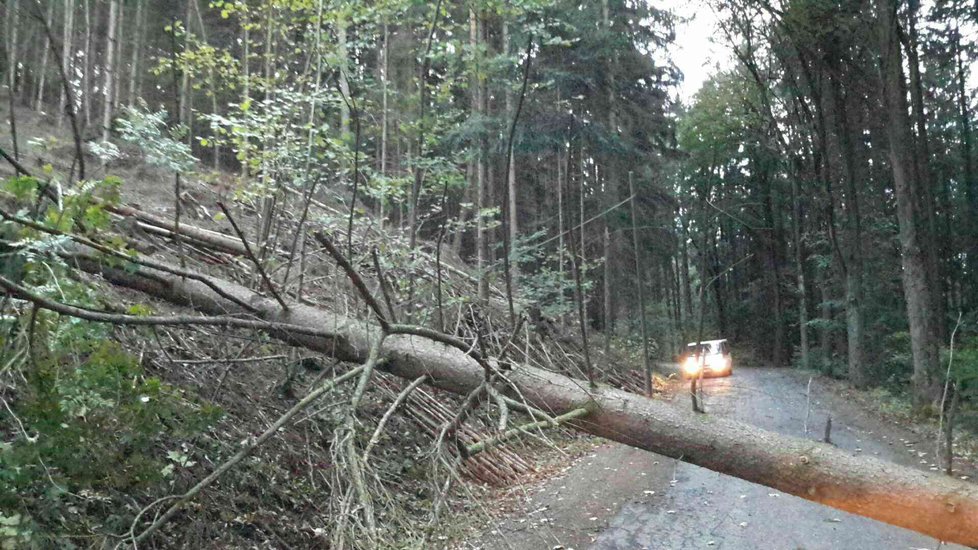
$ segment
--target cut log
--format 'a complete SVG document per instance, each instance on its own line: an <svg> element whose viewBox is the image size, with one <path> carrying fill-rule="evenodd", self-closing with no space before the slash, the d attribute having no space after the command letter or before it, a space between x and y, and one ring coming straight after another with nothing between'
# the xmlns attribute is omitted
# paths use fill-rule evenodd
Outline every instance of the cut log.
<svg viewBox="0 0 978 550"><path fill-rule="evenodd" d="M601 437L674 458L843 510L923 533L947 542L978 546L978 485L866 457L859 457L820 442L784 436L717 416L695 414L666 402L602 386L590 391L586 382L528 366L519 366L507 375L528 404L556 415L584 407L591 412L567 425ZM369 322L298 304L285 311L273 300L234 283L212 277L212 283L239 300L253 305L262 319L314 329L329 336L313 336L276 330L272 335L290 343L352 362L365 362L370 342L378 335L378 328ZM420 337L398 335L386 338L384 370L410 381L427 374L437 388L465 395L484 382L485 372L477 362L457 349ZM197 280L176 278L150 269L128 270L101 263L89 256L79 255L75 261L81 269L98 274L115 284L139 290L148 295L210 314L254 315Z"/></svg>

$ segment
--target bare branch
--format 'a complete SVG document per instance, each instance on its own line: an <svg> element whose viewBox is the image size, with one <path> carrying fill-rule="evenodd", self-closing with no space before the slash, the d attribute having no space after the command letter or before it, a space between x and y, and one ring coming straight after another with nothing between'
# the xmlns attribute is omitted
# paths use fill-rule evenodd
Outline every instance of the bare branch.
<svg viewBox="0 0 978 550"><path fill-rule="evenodd" d="M374 446L378 443L384 428L392 415L409 396L412 392L429 379L429 375L422 375L416 379L400 392L394 401L382 417L369 441L363 454L362 463L367 464L371 452Z"/></svg>
<svg viewBox="0 0 978 550"><path fill-rule="evenodd" d="M467 455L471 456L489 449L493 446L514 438L524 433L528 434L534 430L547 427L553 427L564 423L587 415L590 411L586 408L578 408L556 417L551 421L541 421L533 422L513 428L496 437L481 441L465 448Z"/></svg>
<svg viewBox="0 0 978 550"><path fill-rule="evenodd" d="M270 279L261 263L255 255L247 239L238 225L235 221L229 210L221 200L217 204L225 215L244 246L246 254L255 266L264 282L266 287L283 309L287 311L290 308L279 294L274 284Z"/></svg>
<svg viewBox="0 0 978 550"><path fill-rule="evenodd" d="M336 249L331 240L323 232L316 232L312 235L327 251L334 260L344 271L368 306L373 312L382 328L387 333L390 329L390 325L381 308L367 287L359 273L355 270L346 257Z"/></svg>

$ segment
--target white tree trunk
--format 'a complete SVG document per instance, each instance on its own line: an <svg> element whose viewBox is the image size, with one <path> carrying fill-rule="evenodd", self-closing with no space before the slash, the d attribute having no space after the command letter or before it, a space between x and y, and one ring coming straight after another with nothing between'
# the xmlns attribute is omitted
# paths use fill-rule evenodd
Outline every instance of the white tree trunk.
<svg viewBox="0 0 978 550"><path fill-rule="evenodd" d="M73 33L75 4L74 0L64 0L64 16L62 54L62 69L64 74L69 80L69 87L73 78ZM58 124L59 130L63 125L64 117L60 115L65 113L67 97L62 86L59 98L59 109Z"/></svg>
<svg viewBox="0 0 978 550"><path fill-rule="evenodd" d="M110 0L109 14L104 63L105 76L103 90L104 99L102 123L102 141L109 140L115 99L113 95L115 74L116 70L115 59L117 35L117 24L119 0Z"/></svg>
<svg viewBox="0 0 978 550"><path fill-rule="evenodd" d="M85 115L85 127L91 126L92 104L91 98L94 88L94 84L91 77L92 53L91 10L90 0L84 0L85 35L82 98L83 108Z"/></svg>
<svg viewBox="0 0 978 550"><path fill-rule="evenodd" d="M41 65L36 93L34 109L39 111L43 108L44 94L46 82L46 77L50 46L51 48L50 39L45 32L44 38L44 42ZM53 21L53 14L55 2L49 2L49 8L46 17L46 25L50 28Z"/></svg>

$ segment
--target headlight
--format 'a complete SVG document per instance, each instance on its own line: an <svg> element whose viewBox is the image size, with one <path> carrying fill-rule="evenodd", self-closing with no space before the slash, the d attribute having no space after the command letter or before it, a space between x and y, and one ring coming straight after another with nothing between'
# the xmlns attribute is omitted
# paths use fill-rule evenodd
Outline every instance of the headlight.
<svg viewBox="0 0 978 550"><path fill-rule="evenodd" d="M698 358L692 356L687 358L683 364L683 369L685 373L691 375L695 375L699 373L700 369L700 362Z"/></svg>

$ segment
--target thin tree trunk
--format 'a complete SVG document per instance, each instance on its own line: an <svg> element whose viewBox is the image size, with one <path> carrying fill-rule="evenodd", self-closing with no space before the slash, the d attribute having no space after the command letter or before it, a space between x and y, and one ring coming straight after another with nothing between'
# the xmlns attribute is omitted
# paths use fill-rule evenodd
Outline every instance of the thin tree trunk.
<svg viewBox="0 0 978 550"><path fill-rule="evenodd" d="M648 332L644 294L643 288L644 284L641 267L642 261L638 228L636 198L632 174L629 173L628 181L631 198L630 202L632 222L633 243L635 262L636 287L639 305L643 348L644 380L647 395L652 396L653 391L651 358L649 349Z"/></svg>
<svg viewBox="0 0 978 550"><path fill-rule="evenodd" d="M966 67L962 53L962 48L959 35L955 41L955 49L958 115L960 128L963 184L969 213L968 225L969 243L966 249L970 277L967 281L964 299L969 308L974 308L978 301L978 180L975 176L975 172L972 152L973 140L971 124L970 101L967 88L967 80Z"/></svg>
<svg viewBox="0 0 978 550"><path fill-rule="evenodd" d="M476 262L479 275L478 296L480 301L487 302L489 298L488 270L489 260L488 234L484 212L489 206L488 192L486 178L485 140L479 137L476 151ZM469 14L470 46L475 57L473 61L472 92L472 113L478 116L484 116L485 101L483 95L484 86L481 74L481 54L478 50L480 46L483 25L476 11L472 8Z"/></svg>
<svg viewBox="0 0 978 550"><path fill-rule="evenodd" d="M241 64L242 66L242 104L249 104L251 99L250 92L251 87L250 76L250 21L245 18L242 22L242 35L243 48ZM249 164L247 144L245 144L241 153L242 157L240 177L245 178L248 176L249 172L248 168ZM247 15L242 16L247 18Z"/></svg>
<svg viewBox="0 0 978 550"><path fill-rule="evenodd" d="M125 20L125 0L120 0L118 8L118 15L116 27L116 52L115 56L116 64L115 71L113 77L113 111L121 102L121 87L122 75L124 68L124 59L125 31L126 27Z"/></svg>
<svg viewBox="0 0 978 550"><path fill-rule="evenodd" d="M512 143L510 143L507 155L508 161L506 182L508 203L508 243L511 251L516 245L519 233L518 224L516 170ZM505 101L506 119L510 121L515 125L514 103L513 93L510 86L506 86L505 93ZM504 55L508 57L511 53L511 40L508 20L504 17L502 24ZM511 275L512 279L518 279L518 266L513 264Z"/></svg>
<svg viewBox="0 0 978 550"><path fill-rule="evenodd" d="M19 24L19 0L9 0L6 11L6 30L5 35L8 39L7 50L8 62L7 71L8 93L8 121L11 133L12 149L15 160L20 160L15 108L15 103L17 83L17 69L19 61L17 57L17 52Z"/></svg>
<svg viewBox="0 0 978 550"><path fill-rule="evenodd" d="M607 222L604 222L602 230L603 272L602 321L604 332L604 351L606 355L611 353L611 340L615 332L613 314L612 285L612 253L611 234Z"/></svg>
<svg viewBox="0 0 978 550"><path fill-rule="evenodd" d="M555 157L557 166L557 179L556 183L557 191L558 229L558 305L560 313L560 323L561 327L566 327L566 316L564 311L565 303L565 292L564 285L565 277L564 266L565 244L564 240L565 226L565 215L564 211L565 207L565 199L564 195L565 183L563 157L563 146L560 146L557 150Z"/></svg>
<svg viewBox="0 0 978 550"><path fill-rule="evenodd" d="M102 124L102 140L107 142L110 136L111 125L114 107L114 100L113 93L116 68L114 55L116 51L117 29L117 19L119 0L110 0L108 25L105 54L106 58L104 66L105 76L103 93L104 97Z"/></svg>
<svg viewBox="0 0 978 550"><path fill-rule="evenodd" d="M136 0L135 29L133 40L131 63L128 86L128 91L127 104L132 108L138 95L137 88L137 82L139 71L140 52L144 30L144 0Z"/></svg>
<svg viewBox="0 0 978 550"><path fill-rule="evenodd" d="M833 317L832 315L831 298L829 287L831 280L828 270L824 268L819 270L820 279L819 284L820 300L820 316L823 325L819 332L819 342L821 353L821 358L822 368L831 364L833 349L831 331L829 327Z"/></svg>
<svg viewBox="0 0 978 550"><path fill-rule="evenodd" d="M792 178L792 184L793 222L792 226L794 254L797 273L798 311L798 320L800 340L800 359L802 368L807 370L810 366L809 351L808 307L805 271L805 254L803 249L802 232L802 211L799 180L800 174Z"/></svg>
<svg viewBox="0 0 978 550"><path fill-rule="evenodd" d="M44 98L49 54L50 44L50 37L45 34L40 71L35 98L34 110L38 111L42 110ZM53 15L55 2L51 1L48 5L48 11L45 17L46 25L50 28L53 21Z"/></svg>
<svg viewBox="0 0 978 550"><path fill-rule="evenodd" d="M74 56L72 55L73 39L74 11L74 0L64 0L64 10L62 54L62 71L70 80L72 72L72 60ZM63 125L64 118L60 115L65 112L66 103L66 94L62 88L59 98L59 104L58 128L60 129Z"/></svg>
<svg viewBox="0 0 978 550"><path fill-rule="evenodd" d="M389 113L389 83L388 79L389 71L389 56L390 52L389 47L390 35L388 22L385 15L383 26L383 41L381 51L381 61L380 65L381 69L382 96L381 117L381 131L380 160L378 170L382 177L387 177L387 172L388 139L389 127L388 119ZM385 197L382 197L378 201L382 210ZM380 218L381 229L383 227L383 214Z"/></svg>
<svg viewBox="0 0 978 550"><path fill-rule="evenodd" d="M681 262L680 266L681 270L680 276L682 285L682 296L687 312L690 318L694 314L693 305L692 290L690 278L689 251L689 225L687 219L688 215L682 215L682 231L680 235L680 242Z"/></svg>
<svg viewBox="0 0 978 550"><path fill-rule="evenodd" d="M345 15L341 14L336 24L337 28L337 41L339 62L338 79L340 92L345 98L350 99L348 44L348 22ZM339 106L341 119L340 126L343 136L347 136L350 131L350 118L351 114L347 101L341 101Z"/></svg>
<svg viewBox="0 0 978 550"><path fill-rule="evenodd" d="M92 97L95 86L92 77L92 61L93 54L92 41L91 0L84 0L85 34L83 80L82 101L83 99L83 109L85 113L85 128L91 127L92 113Z"/></svg>

